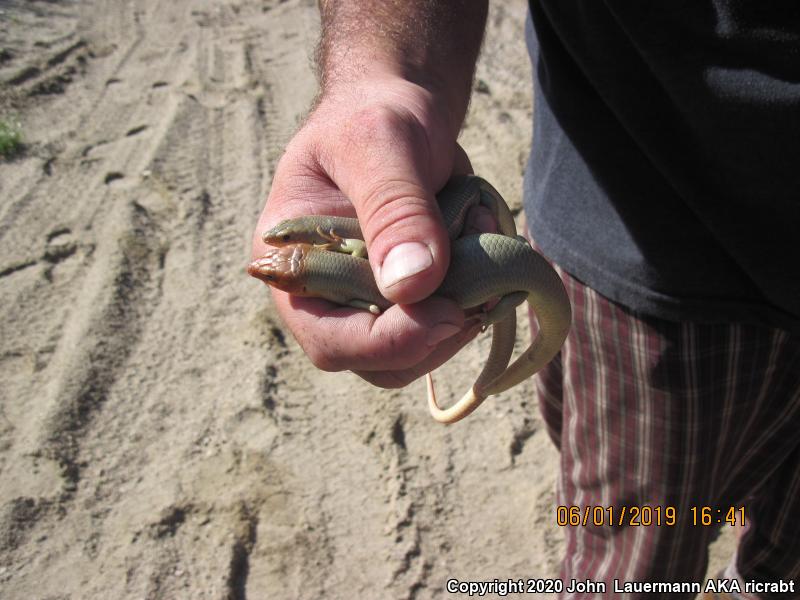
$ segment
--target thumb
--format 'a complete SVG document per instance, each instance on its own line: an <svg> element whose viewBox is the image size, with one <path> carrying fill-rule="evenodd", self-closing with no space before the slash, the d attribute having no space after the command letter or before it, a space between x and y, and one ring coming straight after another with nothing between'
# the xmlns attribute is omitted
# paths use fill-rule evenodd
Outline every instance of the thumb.
<svg viewBox="0 0 800 600"><path fill-rule="evenodd" d="M438 288L448 268L450 253L450 245L435 198L435 192L444 185L451 171L455 142L448 156L431 156L431 148L425 130L414 118L391 109L380 108L361 114L351 121L344 150L335 169L337 184L354 205L368 249L369 259L380 291L390 301L400 304L414 303L427 297Z"/></svg>

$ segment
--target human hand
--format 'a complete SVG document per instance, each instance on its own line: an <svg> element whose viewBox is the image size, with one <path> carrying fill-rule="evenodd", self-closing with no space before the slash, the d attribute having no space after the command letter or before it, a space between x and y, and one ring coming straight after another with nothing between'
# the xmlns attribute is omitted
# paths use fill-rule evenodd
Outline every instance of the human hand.
<svg viewBox="0 0 800 600"><path fill-rule="evenodd" d="M311 214L358 216L368 246L369 258L378 285L385 297L396 304L377 316L317 299L292 297L278 290L272 291L279 313L313 363L325 371L351 370L380 387L401 387L446 361L477 333L478 326L465 326L464 313L452 300L429 296L439 285L449 264L449 241L441 221L434 195L453 174L472 172L468 160L456 142L457 129L432 91L398 77L373 78L326 95L289 145L276 170L273 185L253 239L253 258L259 257L266 249L259 234L284 219ZM481 226L487 215L477 212L470 217Z"/></svg>

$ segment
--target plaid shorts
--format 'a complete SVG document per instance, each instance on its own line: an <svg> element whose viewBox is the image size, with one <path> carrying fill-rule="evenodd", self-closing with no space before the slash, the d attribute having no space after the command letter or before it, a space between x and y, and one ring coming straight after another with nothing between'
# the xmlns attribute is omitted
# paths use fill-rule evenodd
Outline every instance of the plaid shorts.
<svg viewBox="0 0 800 600"><path fill-rule="evenodd" d="M800 339L784 331L745 324L712 324L666 321L637 314L605 298L559 269L573 305L573 327L561 352L534 380L548 434L560 450L559 504L579 515L592 514L586 525L566 526L566 553L560 574L566 586L571 579L607 582L606 597L693 598L694 593L613 594L613 582L703 582L708 560L707 547L732 508L738 517L743 506L747 530L740 542L734 566L744 581L795 580L795 590L800 589ZM761 596L765 598L800 597L796 594ZM564 594L570 598L587 598L593 594Z"/></svg>

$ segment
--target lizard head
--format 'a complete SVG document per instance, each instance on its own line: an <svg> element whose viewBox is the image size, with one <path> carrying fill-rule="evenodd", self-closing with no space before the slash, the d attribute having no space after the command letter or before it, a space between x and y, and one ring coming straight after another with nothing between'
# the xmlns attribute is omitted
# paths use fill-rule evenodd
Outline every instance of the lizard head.
<svg viewBox="0 0 800 600"><path fill-rule="evenodd" d="M294 244L268 250L264 255L250 263L247 268L248 274L263 281L269 285L289 293L302 296L305 291L304 262L308 252L313 246L306 244Z"/></svg>

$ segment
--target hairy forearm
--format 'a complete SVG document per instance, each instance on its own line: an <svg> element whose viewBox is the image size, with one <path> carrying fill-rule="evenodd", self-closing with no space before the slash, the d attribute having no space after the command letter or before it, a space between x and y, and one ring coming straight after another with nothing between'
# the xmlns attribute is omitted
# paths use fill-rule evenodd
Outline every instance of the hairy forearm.
<svg viewBox="0 0 800 600"><path fill-rule="evenodd" d="M350 85L362 78L391 75L401 77L425 87L440 96L447 104L452 119L460 126L468 105L473 74L483 35L488 7L488 0L320 0L322 32L317 58L322 94Z"/></svg>

